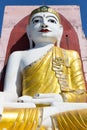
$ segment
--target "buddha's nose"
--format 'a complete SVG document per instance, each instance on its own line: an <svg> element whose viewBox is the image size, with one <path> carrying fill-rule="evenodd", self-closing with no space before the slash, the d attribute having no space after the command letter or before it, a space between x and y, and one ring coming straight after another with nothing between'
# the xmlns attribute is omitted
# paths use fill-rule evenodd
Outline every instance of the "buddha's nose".
<svg viewBox="0 0 87 130"><path fill-rule="evenodd" d="M40 26L43 28L47 28L48 26L48 25L44 23Z"/></svg>

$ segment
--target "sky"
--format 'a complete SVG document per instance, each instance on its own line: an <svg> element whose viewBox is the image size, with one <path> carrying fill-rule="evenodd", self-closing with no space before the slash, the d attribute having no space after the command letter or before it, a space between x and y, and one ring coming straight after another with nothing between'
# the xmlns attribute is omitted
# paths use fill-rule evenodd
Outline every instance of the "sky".
<svg viewBox="0 0 87 130"><path fill-rule="evenodd" d="M17 6L22 5L22 6L25 5L35 5L33 6L38 5L43 5L45 2L45 5L76 5L80 6L81 15L82 23L82 27L86 37L87 37L87 0L0 0L0 34L1 36L1 32L3 20L4 9L6 5L19 5Z"/></svg>

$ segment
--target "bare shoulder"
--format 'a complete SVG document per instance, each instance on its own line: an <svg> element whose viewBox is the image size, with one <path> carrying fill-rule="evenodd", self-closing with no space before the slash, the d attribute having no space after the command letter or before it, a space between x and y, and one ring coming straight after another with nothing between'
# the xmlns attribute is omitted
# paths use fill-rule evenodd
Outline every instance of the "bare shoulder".
<svg viewBox="0 0 87 130"><path fill-rule="evenodd" d="M29 51L27 50L23 51L18 51L14 52L9 56L9 60L8 60L10 63L18 64L23 62L27 60L25 59L29 59L27 58L29 55ZM17 63L15 63L15 62L16 62Z"/></svg>
<svg viewBox="0 0 87 130"><path fill-rule="evenodd" d="M9 60L15 60L17 61L18 59L22 59L22 56L27 52L25 51L17 51L13 52L11 55L10 53ZM14 62L15 62L16 61L14 61Z"/></svg>
<svg viewBox="0 0 87 130"><path fill-rule="evenodd" d="M12 53L11 53L9 57L9 58L12 57L17 57L22 55L22 51L16 51Z"/></svg>
<svg viewBox="0 0 87 130"><path fill-rule="evenodd" d="M19 63L21 60L22 55L21 57L22 53L22 51L16 51L11 54L10 55L8 59L8 66L9 66Z"/></svg>

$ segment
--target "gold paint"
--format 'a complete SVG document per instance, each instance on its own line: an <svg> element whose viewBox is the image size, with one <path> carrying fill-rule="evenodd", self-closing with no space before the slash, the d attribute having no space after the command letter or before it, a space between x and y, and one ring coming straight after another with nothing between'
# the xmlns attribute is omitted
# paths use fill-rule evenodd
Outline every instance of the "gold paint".
<svg viewBox="0 0 87 130"><path fill-rule="evenodd" d="M42 112L42 107L41 109L39 108L5 108L3 112L3 116L1 120L0 121L0 130L48 130L50 129L47 127L42 125L41 123L40 118L42 118L43 113ZM52 121L52 128L49 128L52 130L59 130L57 129L62 130L87 130L87 109L81 109L79 110L75 110L71 111L63 112L53 115L50 117Z"/></svg>
<svg viewBox="0 0 87 130"><path fill-rule="evenodd" d="M53 48L39 60L31 65L32 66L27 66L23 71L23 95L28 95L33 96L37 93L59 93L63 96L64 100L64 101L75 102L85 102L86 100L86 93L84 80L81 65L79 54L74 51L65 50L57 47L53 47ZM82 91L84 93L79 93ZM78 96L79 98L76 97Z"/></svg>
<svg viewBox="0 0 87 130"><path fill-rule="evenodd" d="M42 115L42 109L40 108L5 108L3 112L2 119L0 121L0 130L6 129L7 130L26 130L24 129L29 130L37 130L38 128L38 124L40 128L42 119L42 116L39 114L41 113Z"/></svg>
<svg viewBox="0 0 87 130"><path fill-rule="evenodd" d="M54 122L54 124L57 124L54 126L59 126L57 128L59 128L59 130L87 130L87 109L83 109L81 110L75 110L71 111L63 112L59 114L57 114L51 117ZM54 129L56 130L58 129Z"/></svg>

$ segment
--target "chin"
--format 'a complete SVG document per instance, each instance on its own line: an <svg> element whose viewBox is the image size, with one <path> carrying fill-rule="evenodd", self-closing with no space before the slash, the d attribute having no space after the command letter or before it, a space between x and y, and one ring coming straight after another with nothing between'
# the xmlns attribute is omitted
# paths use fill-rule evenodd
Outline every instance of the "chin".
<svg viewBox="0 0 87 130"><path fill-rule="evenodd" d="M41 43L39 42L44 43L51 43L55 44L57 41L57 39L53 37L43 36L40 37L35 39L34 42L36 41L37 43Z"/></svg>

